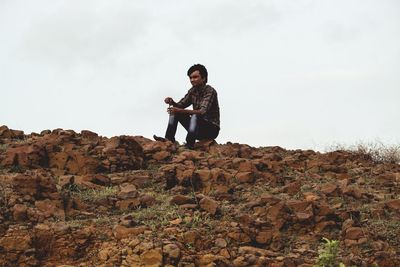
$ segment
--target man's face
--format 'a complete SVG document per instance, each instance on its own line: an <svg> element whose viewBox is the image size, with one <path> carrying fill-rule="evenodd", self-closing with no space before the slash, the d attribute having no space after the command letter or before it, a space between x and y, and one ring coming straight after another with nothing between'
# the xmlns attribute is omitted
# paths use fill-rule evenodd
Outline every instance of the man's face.
<svg viewBox="0 0 400 267"><path fill-rule="evenodd" d="M205 84L205 78L202 78L200 72L197 70L196 70L189 75L190 81L193 87L199 87Z"/></svg>

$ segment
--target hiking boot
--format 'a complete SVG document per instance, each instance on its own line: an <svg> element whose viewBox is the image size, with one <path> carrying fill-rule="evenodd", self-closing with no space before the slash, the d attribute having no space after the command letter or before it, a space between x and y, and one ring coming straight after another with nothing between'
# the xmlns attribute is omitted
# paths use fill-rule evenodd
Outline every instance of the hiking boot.
<svg viewBox="0 0 400 267"><path fill-rule="evenodd" d="M154 135L153 136L154 140L157 141L164 142L169 141L165 138Z"/></svg>
<svg viewBox="0 0 400 267"><path fill-rule="evenodd" d="M179 143L178 142L174 140L170 140L166 138L161 137L154 135L153 136L154 140L156 141L165 142L170 141L174 144L179 146Z"/></svg>

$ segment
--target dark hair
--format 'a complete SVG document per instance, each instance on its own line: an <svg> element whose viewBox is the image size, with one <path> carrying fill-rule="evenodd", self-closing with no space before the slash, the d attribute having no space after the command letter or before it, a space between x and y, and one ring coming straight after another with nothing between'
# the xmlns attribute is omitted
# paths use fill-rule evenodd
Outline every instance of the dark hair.
<svg viewBox="0 0 400 267"><path fill-rule="evenodd" d="M204 65L199 64L195 64L188 69L187 74L189 77L193 72L198 70L202 78L205 78L205 83L207 83L208 79L208 74L207 70Z"/></svg>

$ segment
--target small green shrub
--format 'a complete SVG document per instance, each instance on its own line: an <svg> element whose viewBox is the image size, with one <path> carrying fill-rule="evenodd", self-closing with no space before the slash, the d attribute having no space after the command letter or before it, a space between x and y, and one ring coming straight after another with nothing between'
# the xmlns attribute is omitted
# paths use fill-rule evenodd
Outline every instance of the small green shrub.
<svg viewBox="0 0 400 267"><path fill-rule="evenodd" d="M326 238L322 238L325 242L322 246L322 247L319 251L317 262L315 266L316 267L335 267L339 266L340 267L344 267L344 264L340 263L338 265L337 260L337 258L339 250L339 241L335 240L330 240Z"/></svg>

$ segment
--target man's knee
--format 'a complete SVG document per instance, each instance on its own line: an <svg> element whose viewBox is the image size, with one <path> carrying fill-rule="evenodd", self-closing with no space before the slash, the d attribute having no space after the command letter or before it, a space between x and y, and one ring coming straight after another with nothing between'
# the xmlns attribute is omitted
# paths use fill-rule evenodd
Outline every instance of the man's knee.
<svg viewBox="0 0 400 267"><path fill-rule="evenodd" d="M195 133L197 129L198 123L198 115L194 114L195 115L192 115L190 119L189 132L191 133Z"/></svg>
<svg viewBox="0 0 400 267"><path fill-rule="evenodd" d="M168 124L170 125L174 125L172 124L176 123L177 119L178 118L174 115L170 115L169 118Z"/></svg>

